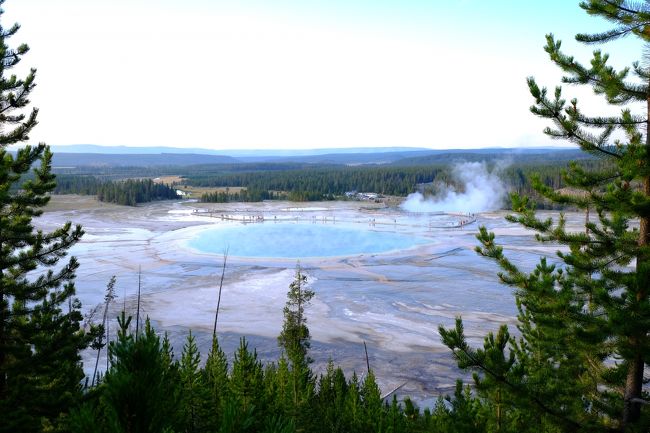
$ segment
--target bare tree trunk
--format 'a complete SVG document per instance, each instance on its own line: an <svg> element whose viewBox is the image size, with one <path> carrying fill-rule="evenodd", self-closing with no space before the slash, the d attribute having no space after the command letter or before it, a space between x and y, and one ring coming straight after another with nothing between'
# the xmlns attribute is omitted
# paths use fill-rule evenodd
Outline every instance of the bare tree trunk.
<svg viewBox="0 0 650 433"><path fill-rule="evenodd" d="M645 329L637 335L630 337L629 341L636 355L633 358L628 360L628 368L625 385L624 392L623 428L636 421L640 418L641 405L638 399L642 398L642 393L644 362L641 353L646 335ZM637 270L639 287L635 299L636 303L643 302L647 295L648 275L650 268L649 258L644 255L638 255L636 268ZM642 247L649 244L650 230L650 218L643 216L640 220L639 238L638 245ZM650 196L650 177L644 180L644 191L647 196Z"/></svg>
<svg viewBox="0 0 650 433"><path fill-rule="evenodd" d="M4 349L0 349L0 401L6 398L6 376L5 369L6 355ZM5 311L2 307L4 300L4 291L2 287L0 287L0 347L6 347L5 335ZM2 277L3 272L0 272L0 282Z"/></svg>
<svg viewBox="0 0 650 433"><path fill-rule="evenodd" d="M109 368L109 358L108 347L110 340L110 333L109 329L110 319L107 318L106 323L106 343L107 347L106 364L106 368L105 372L108 372Z"/></svg>
<svg viewBox="0 0 650 433"><path fill-rule="evenodd" d="M227 260L228 254L228 247L224 252L222 271L220 280L218 296L218 300L216 309L215 316L213 331L213 341L216 336L217 324L220 306L221 297L224 278Z"/></svg>
<svg viewBox="0 0 650 433"><path fill-rule="evenodd" d="M367 371L369 375L370 373L370 367L368 354L367 347L365 340L364 339L363 344L364 344L365 356L367 367Z"/></svg>
<svg viewBox="0 0 650 433"><path fill-rule="evenodd" d="M107 297L105 301L105 308L103 313L102 324L105 328L107 338L106 341L108 345L108 325L107 327L108 319L107 321L108 315L108 310L111 299L107 293ZM97 375L98 366L102 347L102 341L103 333L99 343L100 345L97 351L96 363L93 374L91 383L91 387L94 386ZM108 354L107 356L107 371L108 369Z"/></svg>
<svg viewBox="0 0 650 433"><path fill-rule="evenodd" d="M644 362L641 354L647 335L647 330L641 328L636 335L630 337L629 341L635 354L633 358L628 360L628 368L624 391L624 404L622 424L623 429L640 418L641 404L639 400L642 396ZM650 257L644 252L636 258L636 269L638 286L635 300L637 304L645 301L649 284L648 277L650 273ZM638 246L645 247L650 244L650 217L642 216L640 220ZM647 108L646 151L650 153L650 95L648 95ZM643 180L643 192L646 197L650 197L650 177L646 176Z"/></svg>
<svg viewBox="0 0 650 433"><path fill-rule="evenodd" d="M140 312L141 289L141 266L139 266L138 281L137 305L136 318L136 330L135 334L136 342L138 339L139 330Z"/></svg>
<svg viewBox="0 0 650 433"><path fill-rule="evenodd" d="M638 420L640 416L641 405L640 401L642 388L644 364L643 360L640 354L637 354L629 363L625 386L624 402L623 425L624 427Z"/></svg>

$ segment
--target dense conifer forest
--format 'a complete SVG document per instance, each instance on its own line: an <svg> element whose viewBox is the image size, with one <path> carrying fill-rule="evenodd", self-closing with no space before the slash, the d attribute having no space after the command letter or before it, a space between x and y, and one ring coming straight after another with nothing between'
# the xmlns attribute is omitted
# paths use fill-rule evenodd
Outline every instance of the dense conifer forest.
<svg viewBox="0 0 650 433"><path fill-rule="evenodd" d="M369 192L402 197L423 188L428 184L436 183L449 186L462 191L463 184L454 177L454 164L433 164L425 166L337 166L278 164L233 164L235 165L201 166L195 170L176 167L154 173L183 176L182 186L232 188L246 188L240 191L221 191L204 193L200 197L200 201L217 203L236 202L255 202L267 200L311 201L341 199L349 191ZM161 184L150 185L147 180L128 180L108 179L100 173L90 174L57 174L57 194L71 193L76 194L97 195L100 200L123 204L131 204L136 197L135 203L161 199L175 198L175 189ZM513 162L502 168L495 169L495 163L487 164L488 169L494 170L510 191L526 195L537 196L530 179L537 175L545 185L555 189L567 186L561 177L569 161L561 160L545 164L535 163L525 160ZM603 166L608 162L595 159L583 159L578 163L587 170ZM127 178L138 170L134 168L121 172ZM540 201L539 206L549 206L546 202ZM141 172L147 172L148 168L140 168Z"/></svg>
<svg viewBox="0 0 650 433"><path fill-rule="evenodd" d="M455 167L450 164L434 164L426 166L396 167L384 166L305 168L290 170L268 170L245 171L234 173L188 175L183 182L188 185L206 187L242 187L257 191L286 191L288 195L277 195L273 197L298 201L326 200L343 196L348 191L370 192L403 197L417 190L426 184L441 183L462 191L463 184L456 179L453 173ZM537 175L546 186L556 189L566 186L562 179L562 172L566 169L568 161L546 164L535 164L514 162L503 168L495 169L493 163L491 168L511 191L532 196L535 192L530 179ZM605 162L593 159L581 161L579 165L586 168L602 166Z"/></svg>
<svg viewBox="0 0 650 433"><path fill-rule="evenodd" d="M278 193L271 191L254 190L249 188L241 190L237 192L230 192L228 187L223 191L219 191L211 193L205 193L200 196L200 202L216 203L241 202L258 202L266 200L283 199L287 198L286 194Z"/></svg>
<svg viewBox="0 0 650 433"><path fill-rule="evenodd" d="M179 197L175 189L167 185L154 182L150 179L102 180L92 176L78 176L62 175L57 177L56 186L53 193L60 194L71 194L96 195L98 200L100 201L130 206L134 206L139 203L151 202L156 200L175 199Z"/></svg>

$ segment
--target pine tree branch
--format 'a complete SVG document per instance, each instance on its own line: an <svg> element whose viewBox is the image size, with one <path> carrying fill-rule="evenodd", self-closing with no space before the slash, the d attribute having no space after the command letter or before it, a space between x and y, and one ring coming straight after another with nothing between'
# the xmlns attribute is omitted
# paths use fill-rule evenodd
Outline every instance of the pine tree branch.
<svg viewBox="0 0 650 433"><path fill-rule="evenodd" d="M68 268L69 264L64 269L58 272L56 276L49 276L46 278L41 278L35 283L29 284L29 287L34 293L39 294L50 288L59 286L62 282L72 280L75 275L76 267L72 268ZM18 314L15 309L7 313L9 317L16 316L23 316L31 314L38 309L37 305L32 308L25 307L24 309L20 309ZM38 300L39 296L19 296L14 294L14 298L18 300L33 301ZM26 283L24 281L20 283Z"/></svg>
<svg viewBox="0 0 650 433"><path fill-rule="evenodd" d="M571 75L562 78L562 82L570 84L592 84L595 94L604 94L609 103L618 105L626 103L633 99L642 102L646 102L648 91L647 85L628 83L624 81L630 71L628 67L619 72L607 65L609 56L598 51L594 51L590 69L585 68L572 57L564 54L560 49L562 41L555 41L553 34L547 34L547 44L544 48L551 60L563 70Z"/></svg>
<svg viewBox="0 0 650 433"><path fill-rule="evenodd" d="M554 102L550 101L547 96L547 89L538 87L534 79L529 76L528 81L529 88L538 105L530 107L531 112L541 117L552 119L561 130L553 130L547 127L544 131L546 134L554 138L563 138L575 142L584 150L603 154L610 157L618 158L622 157L618 153L610 151L605 146L599 145L591 137L582 134L580 128L563 114L565 102L561 97L561 88L556 88Z"/></svg>
<svg viewBox="0 0 650 433"><path fill-rule="evenodd" d="M577 34L575 38L577 41L582 42L588 44L594 44L598 43L611 41L621 37L625 36L634 31L645 26L645 23L632 26L624 27L600 33L588 35L586 34Z"/></svg>
<svg viewBox="0 0 650 433"><path fill-rule="evenodd" d="M66 238L61 240L53 245L48 249L36 253L32 252L22 252L17 256L15 256L15 260L11 261L9 267L17 266L21 267L25 264L34 261L50 265L55 263L61 258L65 256L65 252L81 238L82 234L72 233L69 239L67 235ZM47 260L52 255L55 262L51 262ZM60 254L63 250L64 254Z"/></svg>
<svg viewBox="0 0 650 433"><path fill-rule="evenodd" d="M455 330L447 330L440 326L439 331L444 342L449 347L456 358L464 363L469 362L465 367L476 368L487 374L498 382L506 386L517 395L531 402L537 407L546 413L554 417L563 424L570 427L575 430L582 429L584 426L578 422L569 418L563 413L549 407L543 401L527 392L522 388L512 383L503 375L497 373L490 368L475 355L474 351L467 345L462 328L462 323L460 329L458 325L460 318L456 319L457 326ZM459 350L463 355L462 357L458 355Z"/></svg>
<svg viewBox="0 0 650 433"><path fill-rule="evenodd" d="M624 3L617 3L613 2L610 0L603 0L606 4L619 10L634 15L638 14L641 11L631 9L621 5Z"/></svg>

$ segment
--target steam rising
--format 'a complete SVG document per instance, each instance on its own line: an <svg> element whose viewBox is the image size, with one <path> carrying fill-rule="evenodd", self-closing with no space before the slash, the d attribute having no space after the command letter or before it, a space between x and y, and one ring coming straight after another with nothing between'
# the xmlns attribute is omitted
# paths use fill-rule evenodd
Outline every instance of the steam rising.
<svg viewBox="0 0 650 433"><path fill-rule="evenodd" d="M411 212L454 212L473 213L500 209L507 191L505 186L496 173L504 166L499 164L490 173L485 163L475 162L468 162L455 165L452 173L455 179L464 184L461 193L449 185L433 197L426 197L420 192L410 194L401 206L405 210Z"/></svg>

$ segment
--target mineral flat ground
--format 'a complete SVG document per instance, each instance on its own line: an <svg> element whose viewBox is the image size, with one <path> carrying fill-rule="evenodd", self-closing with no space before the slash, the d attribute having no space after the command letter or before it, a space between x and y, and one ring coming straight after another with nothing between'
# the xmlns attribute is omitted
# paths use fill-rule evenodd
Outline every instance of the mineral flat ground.
<svg viewBox="0 0 650 433"><path fill-rule="evenodd" d="M452 326L456 316L462 316L471 344L480 345L485 334L506 323L514 331L516 309L512 289L499 283L496 264L475 254L477 228L482 225L495 232L508 257L525 269L532 269L543 255L555 259L556 246L536 243L532 233L504 220L505 212L476 214L476 220L458 228L459 221L474 219L463 215L409 214L397 208L355 201L300 204L284 202L204 204L187 201L156 202L132 208L97 202L93 197L54 196L44 215L36 220L39 228L52 229L67 221L82 225L87 234L70 252L81 262L76 281L77 293L85 314L102 303L107 282L113 274L117 277L116 295L109 314L114 319L123 308L134 316L139 272L141 268L141 310L161 333L168 332L178 357L190 328L197 339L203 358L207 357L214 320L223 256L218 246L212 252L196 247L196 240L217 229L257 230L260 248L269 248L269 252L240 250L229 244L230 250L248 255L228 254L218 324L219 340L230 357L244 335L263 362L275 360L280 354L276 339L281 329L286 295L298 262L316 295L306 313L312 337L311 355L315 371L322 371L330 359L349 373L356 371L360 376L367 370L363 342L367 344L370 364L384 393L406 382L397 397L410 396L423 405L430 405L438 395L452 391L456 378L469 376L459 371L449 350L439 340L438 325ZM414 238L412 245L394 244L374 246L383 251L335 255L302 257L273 258L273 247L264 246L262 225L274 226L274 231L293 224L306 225L328 227L324 236L290 241L313 243L312 254L318 253L320 244L343 242L353 229L370 238L377 232ZM95 351L84 353L85 372L93 374ZM578 230L584 215L568 213L569 225ZM335 239L337 231L331 227L341 227L342 239ZM115 334L116 320L110 321L110 333ZM99 365L107 365L103 354ZM99 312L92 320L101 322Z"/></svg>

